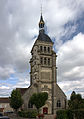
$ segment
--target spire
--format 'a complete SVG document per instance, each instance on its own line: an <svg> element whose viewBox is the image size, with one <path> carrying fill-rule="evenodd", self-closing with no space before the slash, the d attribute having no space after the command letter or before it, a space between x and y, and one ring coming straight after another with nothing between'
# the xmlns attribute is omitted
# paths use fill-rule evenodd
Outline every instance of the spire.
<svg viewBox="0 0 84 119"><path fill-rule="evenodd" d="M42 12L42 3L41 6L41 15L39 25L39 31L43 29L44 31L44 27L45 23L43 19Z"/></svg>

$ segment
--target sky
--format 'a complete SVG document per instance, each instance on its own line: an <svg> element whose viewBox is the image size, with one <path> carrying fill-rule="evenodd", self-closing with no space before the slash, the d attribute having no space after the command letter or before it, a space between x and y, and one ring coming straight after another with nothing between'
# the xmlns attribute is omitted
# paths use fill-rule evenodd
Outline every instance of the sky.
<svg viewBox="0 0 84 119"><path fill-rule="evenodd" d="M39 24L41 9L41 2L43 7L42 9L43 15L43 17L45 22L47 33L50 37L54 43L54 47L53 48L57 54L57 61L56 61L58 69L57 70L57 78L58 84L65 93L67 96L69 98L73 90L77 92L75 93L80 93L84 98L84 0L30 0L0 0L0 97L5 97L10 96L12 90L16 88L16 87L21 88L27 88L30 84L30 68L29 61L31 57L31 53L30 52L35 41L38 35L39 31L38 22Z"/></svg>

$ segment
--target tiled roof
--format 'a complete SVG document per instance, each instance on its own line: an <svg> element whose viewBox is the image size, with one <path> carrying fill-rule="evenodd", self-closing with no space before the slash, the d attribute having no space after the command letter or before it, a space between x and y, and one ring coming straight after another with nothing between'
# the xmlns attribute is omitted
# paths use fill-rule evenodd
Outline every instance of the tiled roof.
<svg viewBox="0 0 84 119"><path fill-rule="evenodd" d="M0 103L9 103L10 102L8 97L4 98L5 97L0 97Z"/></svg>

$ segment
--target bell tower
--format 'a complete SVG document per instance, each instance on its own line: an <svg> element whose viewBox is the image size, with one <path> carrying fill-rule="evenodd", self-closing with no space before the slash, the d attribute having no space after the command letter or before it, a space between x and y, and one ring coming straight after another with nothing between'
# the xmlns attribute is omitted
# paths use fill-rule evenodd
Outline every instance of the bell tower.
<svg viewBox="0 0 84 119"><path fill-rule="evenodd" d="M31 52L32 57L30 61L31 69L30 75L31 77L31 86L33 83L40 82L57 82L56 79L57 81L56 76L56 54L53 50L53 43L49 36L46 33L45 35L45 30L44 28L45 22L44 22L42 14L41 15L39 25L39 34L37 39L34 44L32 49Z"/></svg>
<svg viewBox="0 0 84 119"><path fill-rule="evenodd" d="M50 38L45 32L45 23L43 17L42 12L41 10L41 14L39 24L39 33L37 38L33 46L31 51L30 68L30 85L27 90L23 96L24 104L25 109L34 108L36 107L32 106L31 108L29 100L31 96L35 93L43 92L47 92L48 94L48 99L43 107L40 108L40 113L49 114L56 114L56 111L62 109L66 109L67 105L67 100L66 96L59 86L58 87L57 81L56 60L57 56L54 50L53 49L53 44L54 44Z"/></svg>
<svg viewBox="0 0 84 119"><path fill-rule="evenodd" d="M32 48L31 52L31 56L32 56L30 60L30 85L27 90L23 96L24 101L24 105L25 109L30 108L30 106L26 106L30 104L29 100L32 94L33 95L34 93L43 92L47 92L48 94L48 99L45 104L40 110L40 113L49 114L56 114L56 111L61 109L65 109L66 108L67 100L66 96L59 86L58 87L57 81L57 77L56 64L56 60L57 56L54 50L53 49L53 44L54 44L50 38L45 32L45 23L43 18L42 11L41 14L39 24L39 33L37 38Z"/></svg>
<svg viewBox="0 0 84 119"><path fill-rule="evenodd" d="M53 92L54 88L53 90L54 86L53 88L54 85L52 84L57 82L56 75L56 54L53 50L53 43L49 36L46 34L45 33L45 22L44 22L42 14L41 15L39 25L39 33L38 37L35 42L31 51L32 58L30 59L31 71L30 73L31 85L37 85L38 89L38 92L46 92L44 91L48 92L49 96L48 94L49 97L48 102L49 104L47 105L50 105L48 108L49 112L51 113L53 109L51 108L49 108L51 105L52 108L53 103L53 96L54 90Z"/></svg>

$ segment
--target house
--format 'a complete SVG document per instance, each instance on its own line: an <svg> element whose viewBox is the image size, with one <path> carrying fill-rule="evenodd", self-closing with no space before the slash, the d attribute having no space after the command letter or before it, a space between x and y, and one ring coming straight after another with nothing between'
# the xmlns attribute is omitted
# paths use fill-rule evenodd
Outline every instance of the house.
<svg viewBox="0 0 84 119"><path fill-rule="evenodd" d="M13 110L10 106L10 101L8 97L0 97L0 112L4 113L5 112L12 112Z"/></svg>

